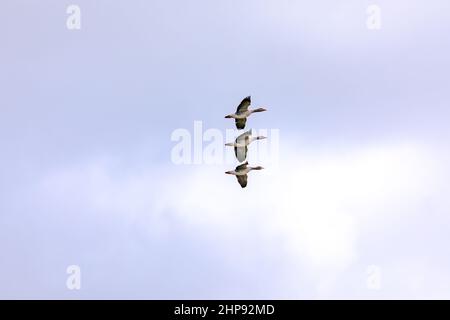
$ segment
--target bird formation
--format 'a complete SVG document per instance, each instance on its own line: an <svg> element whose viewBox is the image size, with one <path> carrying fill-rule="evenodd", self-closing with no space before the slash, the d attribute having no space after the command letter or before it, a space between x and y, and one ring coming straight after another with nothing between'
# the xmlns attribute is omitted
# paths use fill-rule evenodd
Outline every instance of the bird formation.
<svg viewBox="0 0 450 320"><path fill-rule="evenodd" d="M251 129L239 135L233 143L227 143L224 145L234 147L235 156L241 164L236 167L235 170L224 172L227 174L236 175L238 182L242 188L246 188L248 178L247 174L253 170L260 170L264 168L260 166L253 167L248 165L248 161L246 161L248 148L251 142L258 140L267 139L263 136L252 136L252 131ZM235 119L236 128L240 130L244 129L248 118L251 114L259 112L267 111L265 108L249 109L251 102L251 97L249 96L244 98L237 108L235 113L225 116L225 118L230 118Z"/></svg>

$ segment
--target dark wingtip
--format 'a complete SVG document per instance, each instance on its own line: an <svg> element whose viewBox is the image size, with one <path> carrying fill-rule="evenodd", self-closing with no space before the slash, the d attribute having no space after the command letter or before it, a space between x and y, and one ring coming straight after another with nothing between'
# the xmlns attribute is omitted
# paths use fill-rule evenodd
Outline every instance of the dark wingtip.
<svg viewBox="0 0 450 320"><path fill-rule="evenodd" d="M244 123L239 121L236 121L236 125L237 129L241 129L240 130L245 128L246 125L244 121Z"/></svg>

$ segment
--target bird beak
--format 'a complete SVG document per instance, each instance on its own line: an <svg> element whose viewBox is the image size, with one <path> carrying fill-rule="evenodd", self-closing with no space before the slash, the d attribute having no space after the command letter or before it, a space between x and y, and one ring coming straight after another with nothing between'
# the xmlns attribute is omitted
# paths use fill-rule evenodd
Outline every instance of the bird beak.
<svg viewBox="0 0 450 320"><path fill-rule="evenodd" d="M226 174L231 174L231 171L227 171L227 172L224 173Z"/></svg>
<svg viewBox="0 0 450 320"><path fill-rule="evenodd" d="M268 138L264 136L260 136L259 139L266 139Z"/></svg>
<svg viewBox="0 0 450 320"><path fill-rule="evenodd" d="M227 116L224 117L226 118L232 118L231 115L227 115Z"/></svg>

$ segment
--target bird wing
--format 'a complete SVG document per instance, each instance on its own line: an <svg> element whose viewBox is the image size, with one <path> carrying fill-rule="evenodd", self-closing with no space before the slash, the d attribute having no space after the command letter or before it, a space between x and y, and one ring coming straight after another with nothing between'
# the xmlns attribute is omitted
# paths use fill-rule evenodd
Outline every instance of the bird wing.
<svg viewBox="0 0 450 320"><path fill-rule="evenodd" d="M242 188L245 188L247 185L247 174L245 175L238 175L236 176L238 181Z"/></svg>
<svg viewBox="0 0 450 320"><path fill-rule="evenodd" d="M235 168L235 171L238 171L243 170L247 168L248 162L246 162L240 165Z"/></svg>
<svg viewBox="0 0 450 320"><path fill-rule="evenodd" d="M236 138L235 142L242 145L245 144L247 138L251 136L252 132L251 128L250 130L247 130L249 131L243 133Z"/></svg>
<svg viewBox="0 0 450 320"><path fill-rule="evenodd" d="M245 127L245 126L247 119L245 118L241 119L235 119L235 121L237 129L244 129Z"/></svg>
<svg viewBox="0 0 450 320"><path fill-rule="evenodd" d="M236 114L239 114L247 111L249 106L251 105L251 97L249 96L245 98L244 98L237 108Z"/></svg>
<svg viewBox="0 0 450 320"><path fill-rule="evenodd" d="M247 150L248 150L247 146L243 146L245 147L235 147L234 149L236 157L239 161L240 162L246 161L245 160L247 156Z"/></svg>

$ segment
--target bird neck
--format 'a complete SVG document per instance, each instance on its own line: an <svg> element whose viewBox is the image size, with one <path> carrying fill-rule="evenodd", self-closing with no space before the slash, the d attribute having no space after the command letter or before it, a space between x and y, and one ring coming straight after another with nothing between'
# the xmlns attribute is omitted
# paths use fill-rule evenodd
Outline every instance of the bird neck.
<svg viewBox="0 0 450 320"><path fill-rule="evenodd" d="M250 110L250 113L262 112L265 111L263 108L255 108L257 109Z"/></svg>
<svg viewBox="0 0 450 320"><path fill-rule="evenodd" d="M250 142L257 141L255 140L260 140L264 139L264 137L258 136L256 137L251 137Z"/></svg>

